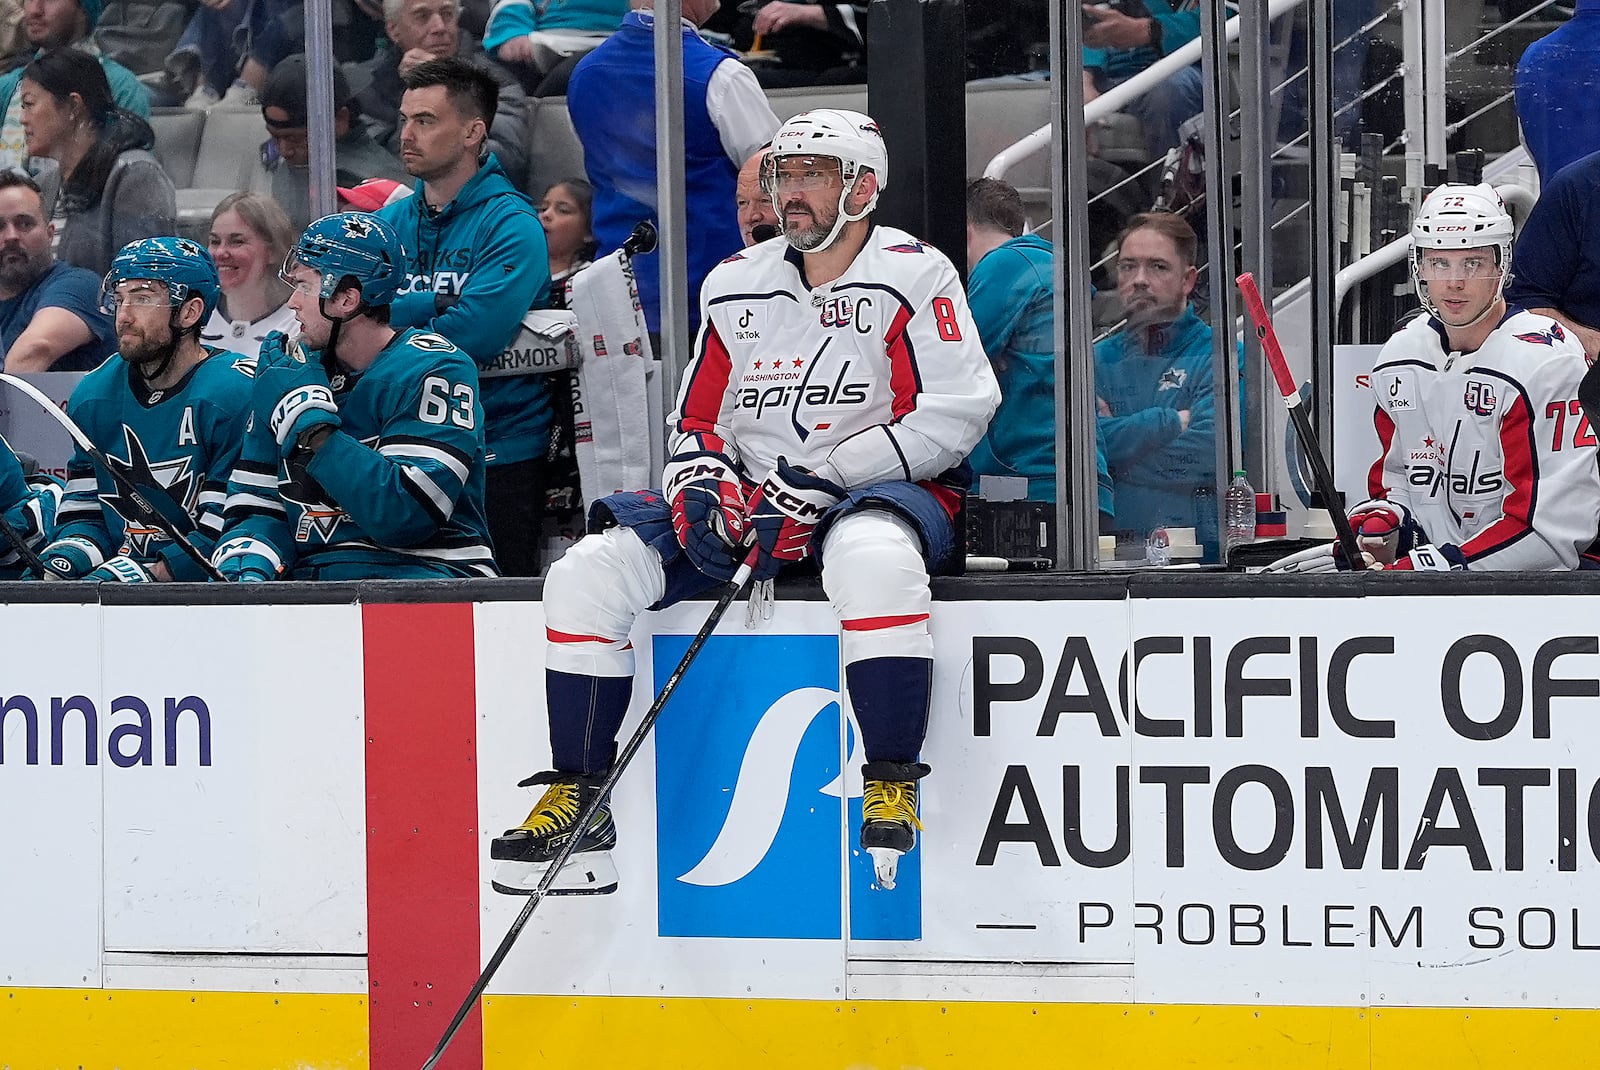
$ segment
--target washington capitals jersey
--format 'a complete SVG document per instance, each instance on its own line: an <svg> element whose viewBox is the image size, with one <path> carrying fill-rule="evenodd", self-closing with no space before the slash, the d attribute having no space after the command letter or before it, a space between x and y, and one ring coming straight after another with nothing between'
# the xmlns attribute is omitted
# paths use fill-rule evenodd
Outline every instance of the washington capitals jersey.
<svg viewBox="0 0 1600 1070"><path fill-rule="evenodd" d="M943 254L900 230L878 225L841 278L813 287L805 277L802 256L779 237L737 253L711 271L702 292L703 322L694 357L683 379L671 425L673 452L691 436L711 434L721 439L748 476L760 480L782 457L812 470L828 462L846 488L892 480L927 481L958 465L982 436L999 402L999 390L954 268Z"/></svg>
<svg viewBox="0 0 1600 1070"><path fill-rule="evenodd" d="M207 347L207 356L171 388L152 391L121 358L110 358L80 381L68 402L68 415L113 465L207 557L220 533L228 478L238 459L251 402L255 358ZM57 538L77 536L91 540L107 557L120 552L145 564L164 561L174 580L204 581L205 573L160 530L126 519L136 511L126 505L115 481L79 446L68 463L66 491L57 514Z"/></svg>
<svg viewBox="0 0 1600 1070"><path fill-rule="evenodd" d="M1471 570L1571 570L1600 533L1600 480L1595 437L1578 401L1579 384L1587 368L1581 344L1552 319L1513 307L1475 353L1452 352L1442 325L1430 317L1418 317L1395 334L1379 353L1371 378L1381 455L1369 472L1369 495L1405 503L1432 543L1459 546Z"/></svg>
<svg viewBox="0 0 1600 1070"><path fill-rule="evenodd" d="M229 487L225 515L227 537L250 536L271 548L285 577L307 579L410 578L496 576L484 515L485 440L476 364L443 336L411 329L397 334L366 370L354 375L332 365L329 377L342 424L302 471L281 461L272 432L263 420L254 421Z"/></svg>

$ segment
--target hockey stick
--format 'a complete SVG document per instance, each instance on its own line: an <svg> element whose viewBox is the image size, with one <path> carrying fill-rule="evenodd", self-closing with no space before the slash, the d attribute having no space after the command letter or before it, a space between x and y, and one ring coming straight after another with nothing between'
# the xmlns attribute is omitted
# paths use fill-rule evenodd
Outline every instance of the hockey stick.
<svg viewBox="0 0 1600 1070"><path fill-rule="evenodd" d="M1338 543L1352 569L1359 568L1364 559L1356 537L1338 498L1332 474L1302 403L1301 394L1280 345L1252 273L1247 272L1237 277L1236 282L1295 429L1303 445L1317 486L1335 528Z"/></svg>
<svg viewBox="0 0 1600 1070"><path fill-rule="evenodd" d="M36 552L28 545L16 528L0 514L0 534L27 566L43 580L53 575L43 563Z"/></svg>
<svg viewBox="0 0 1600 1070"><path fill-rule="evenodd" d="M760 550L756 548L725 585L718 600L630 738L622 748L602 784L576 819L575 828L585 828L616 784L651 730L661 711L704 644L750 577ZM513 945L573 852L580 838L574 835L567 838L465 998L422 1070L434 1070L474 1006L509 953Z"/></svg>
<svg viewBox="0 0 1600 1070"><path fill-rule="evenodd" d="M174 523L151 502L149 497L113 466L104 454L57 404L31 384L11 374L0 372L0 380L20 390L35 401L62 426L85 453L108 474L121 493L133 507L138 521L163 532L214 581L227 582L222 575ZM192 519L189 530L194 530Z"/></svg>

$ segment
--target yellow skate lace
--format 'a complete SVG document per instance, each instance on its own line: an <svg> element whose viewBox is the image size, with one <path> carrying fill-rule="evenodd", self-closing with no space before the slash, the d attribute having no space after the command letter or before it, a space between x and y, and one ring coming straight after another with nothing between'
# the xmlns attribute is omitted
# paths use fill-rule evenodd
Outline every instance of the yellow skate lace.
<svg viewBox="0 0 1600 1070"><path fill-rule="evenodd" d="M916 813L917 788L914 781L889 781L868 779L864 782L863 819L868 822L875 821L894 821L908 824L918 830L924 829Z"/></svg>
<svg viewBox="0 0 1600 1070"><path fill-rule="evenodd" d="M557 831L573 823L579 814L579 803L578 786L573 783L558 782L550 785L522 824L518 826L518 830L541 834Z"/></svg>

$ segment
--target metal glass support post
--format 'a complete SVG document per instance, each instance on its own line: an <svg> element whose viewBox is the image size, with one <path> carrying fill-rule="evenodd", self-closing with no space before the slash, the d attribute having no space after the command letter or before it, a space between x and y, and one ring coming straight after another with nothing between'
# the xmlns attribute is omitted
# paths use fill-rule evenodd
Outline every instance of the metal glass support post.
<svg viewBox="0 0 1600 1070"><path fill-rule="evenodd" d="M1206 223L1208 256L1207 273L1213 341L1214 383L1237 384L1235 348L1236 341L1235 264L1233 253L1236 216L1230 179L1237 171L1238 152L1230 121L1230 81L1226 36L1226 12L1224 3L1202 4L1201 27L1205 141L1208 148L1206 163ZM1237 393L1231 390L1216 390L1218 423L1226 422L1227 433L1216 434L1216 469L1220 485L1214 491L1219 537L1221 532L1222 484L1230 479L1239 440Z"/></svg>
<svg viewBox="0 0 1600 1070"><path fill-rule="evenodd" d="M1419 190L1424 180L1423 168L1426 152L1427 75L1423 60L1424 39L1422 0L1408 0L1402 9L1403 85L1405 144L1405 186Z"/></svg>
<svg viewBox="0 0 1600 1070"><path fill-rule="evenodd" d="M657 197L656 212L659 236L660 310L660 357L665 403L670 410L690 352L688 302L699 297L688 293L686 246L686 189L683 128L684 100L682 0L656 0L654 11ZM663 428L656 428L655 434L664 434Z"/></svg>
<svg viewBox="0 0 1600 1070"><path fill-rule="evenodd" d="M1055 355L1056 468L1057 569L1088 570L1096 560L1098 527L1097 424L1089 301L1086 141L1081 56L1082 44L1081 5L1074 0L1055 0L1049 7L1050 52L1054 75L1051 80L1051 123L1052 211L1059 239L1053 243Z"/></svg>
<svg viewBox="0 0 1600 1070"><path fill-rule="evenodd" d="M1254 272L1260 290L1270 304L1274 295L1271 246L1272 156L1275 131L1270 129L1272 80L1268 53L1270 24L1263 4L1246 3L1241 8L1239 89L1241 180L1240 209L1242 237L1241 261L1244 270ZM1245 398L1241 440L1230 445L1230 456L1239 458L1255 486L1264 486L1269 467L1265 384L1271 382L1255 332L1244 331ZM1226 359L1215 381L1230 383L1220 410L1232 411L1239 397L1237 363ZM1228 420L1229 437L1240 440L1242 425L1238 417ZM1232 271L1211 277L1231 289Z"/></svg>
<svg viewBox="0 0 1600 1070"><path fill-rule="evenodd" d="M1333 118L1332 64L1333 33L1332 0L1311 0L1309 11L1308 53L1310 174L1309 179L1310 223L1310 274L1311 324L1310 337L1312 378L1314 397L1310 415L1323 448L1332 457L1334 425L1332 417L1332 348L1337 329L1337 306L1334 293L1338 269L1335 214L1339 188L1339 178ZM1330 510L1338 507L1338 503L1323 503Z"/></svg>
<svg viewBox="0 0 1600 1070"><path fill-rule="evenodd" d="M1425 4L1423 18L1423 69L1426 80L1425 143L1425 162L1442 168L1446 165L1446 102L1447 66L1445 36L1446 6L1444 0L1422 0Z"/></svg>
<svg viewBox="0 0 1600 1070"><path fill-rule="evenodd" d="M332 87L335 62L333 53L331 0L304 0L304 21L307 88L308 176L310 216L313 220L336 212L334 112Z"/></svg>

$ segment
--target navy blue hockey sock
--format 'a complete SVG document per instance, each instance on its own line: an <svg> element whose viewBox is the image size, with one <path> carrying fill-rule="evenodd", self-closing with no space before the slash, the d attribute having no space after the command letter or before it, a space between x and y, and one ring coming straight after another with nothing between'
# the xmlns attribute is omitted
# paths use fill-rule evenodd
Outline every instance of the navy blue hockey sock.
<svg viewBox="0 0 1600 1070"><path fill-rule="evenodd" d="M590 676L546 670L547 704L553 764L557 771L588 774L603 772L609 768L616 751L616 739L631 699L632 678Z"/></svg>
<svg viewBox="0 0 1600 1070"><path fill-rule="evenodd" d="M904 657L881 657L861 660L845 667L846 683L852 706L863 735L862 742L866 760L908 763L917 762L926 731L931 693L932 659Z"/></svg>

